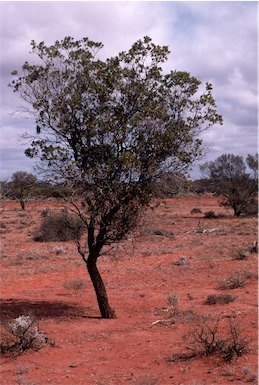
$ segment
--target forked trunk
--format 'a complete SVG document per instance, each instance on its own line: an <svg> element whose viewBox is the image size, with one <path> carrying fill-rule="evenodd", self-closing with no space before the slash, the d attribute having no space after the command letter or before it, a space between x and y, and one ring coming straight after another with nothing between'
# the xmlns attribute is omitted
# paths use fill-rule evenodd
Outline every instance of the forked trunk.
<svg viewBox="0 0 259 385"><path fill-rule="evenodd" d="M90 254L87 261L87 269L94 287L100 311L102 318L116 318L114 310L110 307L107 294L106 289L101 276L98 270L97 265L97 258L92 256L91 254Z"/></svg>

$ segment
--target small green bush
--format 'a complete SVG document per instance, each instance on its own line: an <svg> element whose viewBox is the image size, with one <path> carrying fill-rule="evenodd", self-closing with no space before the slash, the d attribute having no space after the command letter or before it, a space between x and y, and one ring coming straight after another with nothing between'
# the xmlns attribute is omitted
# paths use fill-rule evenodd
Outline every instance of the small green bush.
<svg viewBox="0 0 259 385"><path fill-rule="evenodd" d="M50 212L48 216L43 217L40 227L36 233L34 237L34 241L45 242L53 242L60 241L60 242L72 240L79 240L84 231L84 225L80 218L74 215L70 214L66 211L63 210L59 212Z"/></svg>

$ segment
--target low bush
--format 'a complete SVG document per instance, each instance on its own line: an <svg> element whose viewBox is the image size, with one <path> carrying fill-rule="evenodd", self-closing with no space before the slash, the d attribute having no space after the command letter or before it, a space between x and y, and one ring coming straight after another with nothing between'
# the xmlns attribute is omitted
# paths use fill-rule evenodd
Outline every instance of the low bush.
<svg viewBox="0 0 259 385"><path fill-rule="evenodd" d="M209 211L204 213L204 218L217 218L217 216L214 211Z"/></svg>
<svg viewBox="0 0 259 385"><path fill-rule="evenodd" d="M247 274L241 271L236 271L227 276L222 278L219 283L219 288L222 290L230 290L238 288L241 288L245 286L247 278L248 278Z"/></svg>
<svg viewBox="0 0 259 385"><path fill-rule="evenodd" d="M247 247L243 248L242 249L237 251L236 254L233 259L238 260L245 260L251 256L251 254L257 254L258 252L258 244L256 240L253 244Z"/></svg>
<svg viewBox="0 0 259 385"><path fill-rule="evenodd" d="M43 333L39 331L39 328L34 319L29 316L23 315L16 318L14 322L1 322L1 326L3 329L1 336L0 353L3 354L13 353L14 354L20 354L29 349L34 349L39 350L47 340L47 339Z"/></svg>
<svg viewBox="0 0 259 385"><path fill-rule="evenodd" d="M258 201L256 200L252 200L250 204L245 207L243 213L248 216L253 216L258 215Z"/></svg>
<svg viewBox="0 0 259 385"><path fill-rule="evenodd" d="M201 209L197 208L193 208L191 211L191 214L200 213L202 213Z"/></svg>
<svg viewBox="0 0 259 385"><path fill-rule="evenodd" d="M167 305L168 305L167 312L168 312L170 317L172 317L179 313L179 309L178 306L179 302L179 298L178 293L173 292L169 292L166 297Z"/></svg>
<svg viewBox="0 0 259 385"><path fill-rule="evenodd" d="M208 356L214 354L219 354L224 361L229 362L236 358L245 354L249 351L249 343L238 326L234 317L224 317L220 316L215 319L208 317L202 317L196 324L196 328L184 337L188 344L187 350L189 350L193 356ZM228 322L228 326L224 324Z"/></svg>
<svg viewBox="0 0 259 385"><path fill-rule="evenodd" d="M34 241L45 242L51 242L60 241L60 242L72 240L79 240L84 231L84 225L81 219L74 215L70 214L66 211L63 210L59 212L50 211L49 214L43 217L40 227L37 231L34 237Z"/></svg>
<svg viewBox="0 0 259 385"><path fill-rule="evenodd" d="M230 295L226 294L218 294L220 295L214 294L210 294L212 295L208 295L205 303L210 305L219 304L227 304L231 302L234 302L236 298Z"/></svg>
<svg viewBox="0 0 259 385"><path fill-rule="evenodd" d="M85 283L83 279L79 278L75 278L77 279L70 280L65 282L63 285L64 288L70 290L74 290L76 292L83 289L85 287Z"/></svg>

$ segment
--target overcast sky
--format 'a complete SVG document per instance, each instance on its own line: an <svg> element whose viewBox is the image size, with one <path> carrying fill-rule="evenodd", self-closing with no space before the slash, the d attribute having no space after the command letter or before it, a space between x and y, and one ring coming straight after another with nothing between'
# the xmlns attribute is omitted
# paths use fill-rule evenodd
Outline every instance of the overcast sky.
<svg viewBox="0 0 259 385"><path fill-rule="evenodd" d="M172 1L162 2L126 2L122 1L112 2L75 2L0 2L0 29L1 68L0 87L1 93L0 122L1 180L5 180L15 171L33 172L33 161L25 157L24 152L25 146L18 139L23 132L34 129L33 121L23 119L14 113L19 109L21 101L7 86L11 79L10 72L15 69L19 70L26 60L31 61L29 53L31 40L51 44L69 35L77 39L84 37L104 44L103 53L106 57L114 55L123 50L128 50L135 41L142 38L146 35L151 37L156 44L169 45L171 52L170 59L166 66L166 71L177 70L188 71L203 82L210 81L213 85L213 92L219 111L225 121L223 126L216 125L202 136L204 141L213 147L205 160L212 160L224 153L231 153L245 156L249 153L253 154L258 151L257 129L258 117L257 81L258 59L257 25L258 15L257 2L209 2L176 2Z"/></svg>

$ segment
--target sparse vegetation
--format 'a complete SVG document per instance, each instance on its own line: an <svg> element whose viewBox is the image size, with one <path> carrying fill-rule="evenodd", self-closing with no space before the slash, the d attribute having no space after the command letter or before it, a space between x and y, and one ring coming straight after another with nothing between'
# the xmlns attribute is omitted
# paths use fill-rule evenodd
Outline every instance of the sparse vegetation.
<svg viewBox="0 0 259 385"><path fill-rule="evenodd" d="M191 214L200 213L202 213L201 209L197 208L193 208L191 211Z"/></svg>
<svg viewBox="0 0 259 385"><path fill-rule="evenodd" d="M38 350L47 342L47 338L43 333L39 331L39 328L35 320L29 316L22 315L16 318L14 322L1 322L1 326L3 331L1 334L2 341L0 347L0 354L20 354L29 349L34 349Z"/></svg>
<svg viewBox="0 0 259 385"><path fill-rule="evenodd" d="M178 306L179 302L179 294L175 292L171 292L166 295L166 299L168 307L167 306L167 311L169 315L169 317L174 317L177 313L178 315L179 310Z"/></svg>
<svg viewBox="0 0 259 385"><path fill-rule="evenodd" d="M212 305L217 304L227 304L235 301L236 297L232 296L228 294L211 294L209 295L208 295L206 300L206 304Z"/></svg>
<svg viewBox="0 0 259 385"><path fill-rule="evenodd" d="M195 356L206 356L214 354L220 355L224 361L229 362L235 358L246 354L249 350L249 343L243 333L238 326L235 318L219 316L215 319L208 317L203 317L197 322L194 330L186 335L184 339L188 342L187 349Z"/></svg>
<svg viewBox="0 0 259 385"><path fill-rule="evenodd" d="M70 290L74 290L72 291L76 292L83 289L85 286L85 281L81 278L75 278L77 279L70 280L64 283L63 286L65 289Z"/></svg>
<svg viewBox="0 0 259 385"><path fill-rule="evenodd" d="M57 341L57 347L52 350L48 346L37 352L28 349L22 357L14 358L15 352L6 352L2 358L5 363L3 367L4 382L21 385L38 384L42 381L41 361L48 372L49 382L53 382L64 374L70 382L109 385L131 382L138 385L145 374L147 383L158 377L157 384L172 383L204 384L216 382L215 378L224 385L228 383L257 384L257 315L255 310L257 305L257 260L256 249L257 223L256 218L246 217L235 218L228 216L215 220L203 220L203 214L191 216L192 207L200 207L203 213L209 210L217 210L217 197L190 196L167 200L149 211L140 230L151 229L153 235L131 237L115 245L115 249L105 248L105 252L98 262L109 292L113 295L118 312L118 321L101 320L81 260L77 258L75 242L36 243L32 241L33 232L43 217L40 212L47 206L56 214L64 204L53 201L41 202L33 211L28 204L33 223L30 230L18 228L21 210L18 202L8 201L1 219L6 223L11 235L3 239L3 257L1 263L3 284L2 289L1 317L12 322L20 314L34 314L40 324L40 330ZM188 350L189 342L181 337L194 331L202 315L212 328L219 314L222 319L219 324L217 338L230 342L229 319L222 316L237 317L238 324L245 329L239 331L239 337L245 337L248 351L240 360L232 347L223 354L220 350L208 355ZM236 272L242 273L246 286L234 290L218 291L219 280ZM92 355L91 368L99 376L92 376L79 366L87 343L87 350ZM155 235L153 230L172 231L176 238ZM243 262L233 259L240 251L247 250L248 256ZM17 340L1 327L6 341L12 342ZM137 371L126 372L129 367L127 361L135 365ZM119 373L116 359L122 356ZM163 362L164 358L170 356L171 364ZM59 359L52 363L57 353ZM198 370L200 362L203 370ZM113 255L120 258L115 261ZM55 363L55 372L51 371Z"/></svg>
<svg viewBox="0 0 259 385"><path fill-rule="evenodd" d="M257 254L258 252L258 246L257 241L248 247L243 248L237 251L235 256L234 257L235 260L245 260L251 256L251 254Z"/></svg>
<svg viewBox="0 0 259 385"><path fill-rule="evenodd" d="M208 211L204 213L204 218L217 218L217 216L214 211Z"/></svg>
<svg viewBox="0 0 259 385"><path fill-rule="evenodd" d="M64 247L60 246L56 246L54 249L55 254L58 255L63 254L67 251L66 250Z"/></svg>
<svg viewBox="0 0 259 385"><path fill-rule="evenodd" d="M219 284L219 288L222 290L230 290L238 288L241 288L245 286L247 278L248 278L247 274L242 271L236 271L220 279Z"/></svg>
<svg viewBox="0 0 259 385"><path fill-rule="evenodd" d="M249 367L246 366L242 368L243 373L247 376L246 382L253 382L257 381L258 375L258 374L252 371Z"/></svg>
<svg viewBox="0 0 259 385"><path fill-rule="evenodd" d="M6 223L2 221L0 221L0 229L5 229L6 227Z"/></svg>

